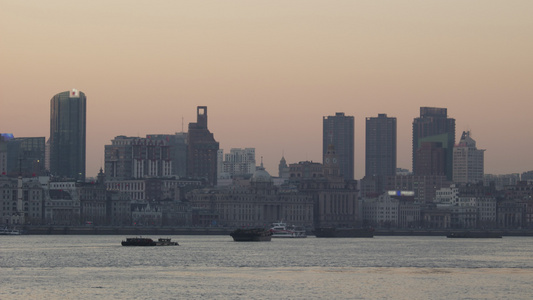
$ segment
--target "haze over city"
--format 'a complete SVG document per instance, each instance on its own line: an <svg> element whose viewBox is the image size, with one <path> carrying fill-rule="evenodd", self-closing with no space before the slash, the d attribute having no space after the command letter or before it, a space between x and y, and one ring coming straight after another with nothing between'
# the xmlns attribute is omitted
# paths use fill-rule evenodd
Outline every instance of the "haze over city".
<svg viewBox="0 0 533 300"><path fill-rule="evenodd" d="M222 149L255 147L258 162L262 156L267 170L275 176L282 154L291 163L306 160L322 162L322 117L342 112L355 117L356 144L355 179L364 177L365 118L384 113L398 119L398 167L411 169L412 123L421 106L446 107L449 118L456 118L456 141L463 130L470 130L479 148L485 149L485 174L519 173L533 169L530 153L533 146L533 120L530 116L533 104L533 38L532 1L454 1L438 2L416 1L300 1L278 2L217 1L199 2L160 1L155 3L126 1L75 3L68 1L0 1L0 132L12 133L17 137L50 136L50 100L55 94L75 88L87 95L87 176L94 176L104 164L104 147L117 135L140 136L187 131L187 123L196 121L196 107L201 105L209 107L209 128Z"/></svg>

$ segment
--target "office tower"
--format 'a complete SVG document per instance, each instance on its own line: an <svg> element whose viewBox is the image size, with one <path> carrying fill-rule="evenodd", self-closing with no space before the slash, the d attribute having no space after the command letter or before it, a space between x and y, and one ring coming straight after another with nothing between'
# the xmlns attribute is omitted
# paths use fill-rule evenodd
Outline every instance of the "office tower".
<svg viewBox="0 0 533 300"><path fill-rule="evenodd" d="M163 142L167 144L169 148L169 154L172 165L171 175L181 178L186 177L187 161L187 133L181 132L173 134L150 134L146 136L146 138L155 141L159 141Z"/></svg>
<svg viewBox="0 0 533 300"><path fill-rule="evenodd" d="M86 172L86 97L84 93L74 89L72 91L68 91L57 94L51 100L50 119L50 174L55 177L68 178L84 181Z"/></svg>
<svg viewBox="0 0 533 300"><path fill-rule="evenodd" d="M476 148L476 142L470 136L470 132L468 131L462 133L459 143L453 148L453 183L478 183L483 181L484 171L484 150Z"/></svg>
<svg viewBox="0 0 533 300"><path fill-rule="evenodd" d="M0 142L4 147L0 146L0 147L5 149L6 166L4 171L4 167L0 166L0 170L6 175L14 177L18 176L19 174L25 177L40 176L45 175L45 137L24 137L18 138L12 137L11 139Z"/></svg>
<svg viewBox="0 0 533 300"><path fill-rule="evenodd" d="M217 181L217 155L219 148L219 143L215 141L213 134L208 129L207 106L197 106L197 123L189 123L187 139L188 148L187 173L189 177L196 178L202 178L212 185L216 185Z"/></svg>
<svg viewBox="0 0 533 300"><path fill-rule="evenodd" d="M0 133L0 175L7 175L8 165L8 152L7 148L8 142L14 138L13 134L9 133Z"/></svg>
<svg viewBox="0 0 533 300"><path fill-rule="evenodd" d="M325 157L328 152L328 148L331 143L333 145L339 160L340 172L342 177L347 180L354 180L354 116L345 116L345 114L341 112L337 112L334 116L323 117L323 162L325 161Z"/></svg>
<svg viewBox="0 0 533 300"><path fill-rule="evenodd" d="M229 175L230 177L239 176L250 176L254 174L256 170L255 148L231 148L230 153L226 153L224 156L225 158L222 164L222 172Z"/></svg>
<svg viewBox="0 0 533 300"><path fill-rule="evenodd" d="M394 176L396 171L397 147L397 122L396 118L389 117L385 114L378 114L378 117L372 117L366 118L366 127L365 176Z"/></svg>
<svg viewBox="0 0 533 300"><path fill-rule="evenodd" d="M169 142L165 139L118 136L116 136L111 145L105 145L105 163L106 179L110 181L134 179L149 177L168 177L172 176L172 162Z"/></svg>
<svg viewBox="0 0 533 300"><path fill-rule="evenodd" d="M435 175L433 174L416 173L428 169L418 165L417 152L422 146L423 142L441 143L439 144L441 145L433 144L433 146L443 149L444 153L444 172L449 181L452 179L453 171L453 166L452 162L453 158L453 147L455 143L455 119L447 117L447 108L424 107L420 107L420 117L414 119L413 124L412 154L413 170L414 174L422 176L427 175ZM423 149L428 151L428 148Z"/></svg>

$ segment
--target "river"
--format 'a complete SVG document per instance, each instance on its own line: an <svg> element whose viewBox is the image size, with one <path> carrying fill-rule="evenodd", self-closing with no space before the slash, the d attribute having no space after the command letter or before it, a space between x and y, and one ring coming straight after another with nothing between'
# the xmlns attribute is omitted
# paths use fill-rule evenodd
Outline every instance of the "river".
<svg viewBox="0 0 533 300"><path fill-rule="evenodd" d="M448 239L444 237L403 237L379 236L372 238L323 239L312 237L301 239L274 239L270 242L236 243L228 236L167 236L179 242L181 246L169 247L121 247L120 242L126 236L94 235L27 235L23 236L0 236L0 299L531 299L533 295L531 284L533 276L533 237L505 237L501 239Z"/></svg>

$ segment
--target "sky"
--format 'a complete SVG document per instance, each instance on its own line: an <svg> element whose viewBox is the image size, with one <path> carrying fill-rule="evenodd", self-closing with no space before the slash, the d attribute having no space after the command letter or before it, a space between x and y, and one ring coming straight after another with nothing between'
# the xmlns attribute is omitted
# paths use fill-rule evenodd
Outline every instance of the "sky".
<svg viewBox="0 0 533 300"><path fill-rule="evenodd" d="M223 149L255 147L257 161L263 160L267 171L276 176L282 154L289 163L322 160L322 117L341 112L355 117L355 178L364 177L365 137L365 118L384 113L398 120L398 167L411 169L412 123L422 106L447 107L449 117L456 119L456 141L464 130L470 130L480 149L485 149L485 173L496 174L521 173L533 169L533 24L533 0L496 1L488 0L452 1L343 1L181 1L171 0L149 1L61 1L0 1L0 132L13 134L18 137L50 136L50 100L55 94L75 88L87 95L87 176L95 176L104 163L104 146L119 135L144 137L148 134L170 134L187 130L187 123L196 121L196 106L208 106L208 127Z"/></svg>

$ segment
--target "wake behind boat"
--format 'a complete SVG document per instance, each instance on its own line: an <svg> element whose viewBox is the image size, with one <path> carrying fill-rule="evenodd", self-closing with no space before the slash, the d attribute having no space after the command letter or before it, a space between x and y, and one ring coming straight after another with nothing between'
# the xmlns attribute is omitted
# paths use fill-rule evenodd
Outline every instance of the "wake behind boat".
<svg viewBox="0 0 533 300"><path fill-rule="evenodd" d="M287 224L282 222L277 222L279 223L274 223L272 224L272 228L270 229L273 238L305 238L307 237L305 229L300 227L291 226L287 226Z"/></svg>

